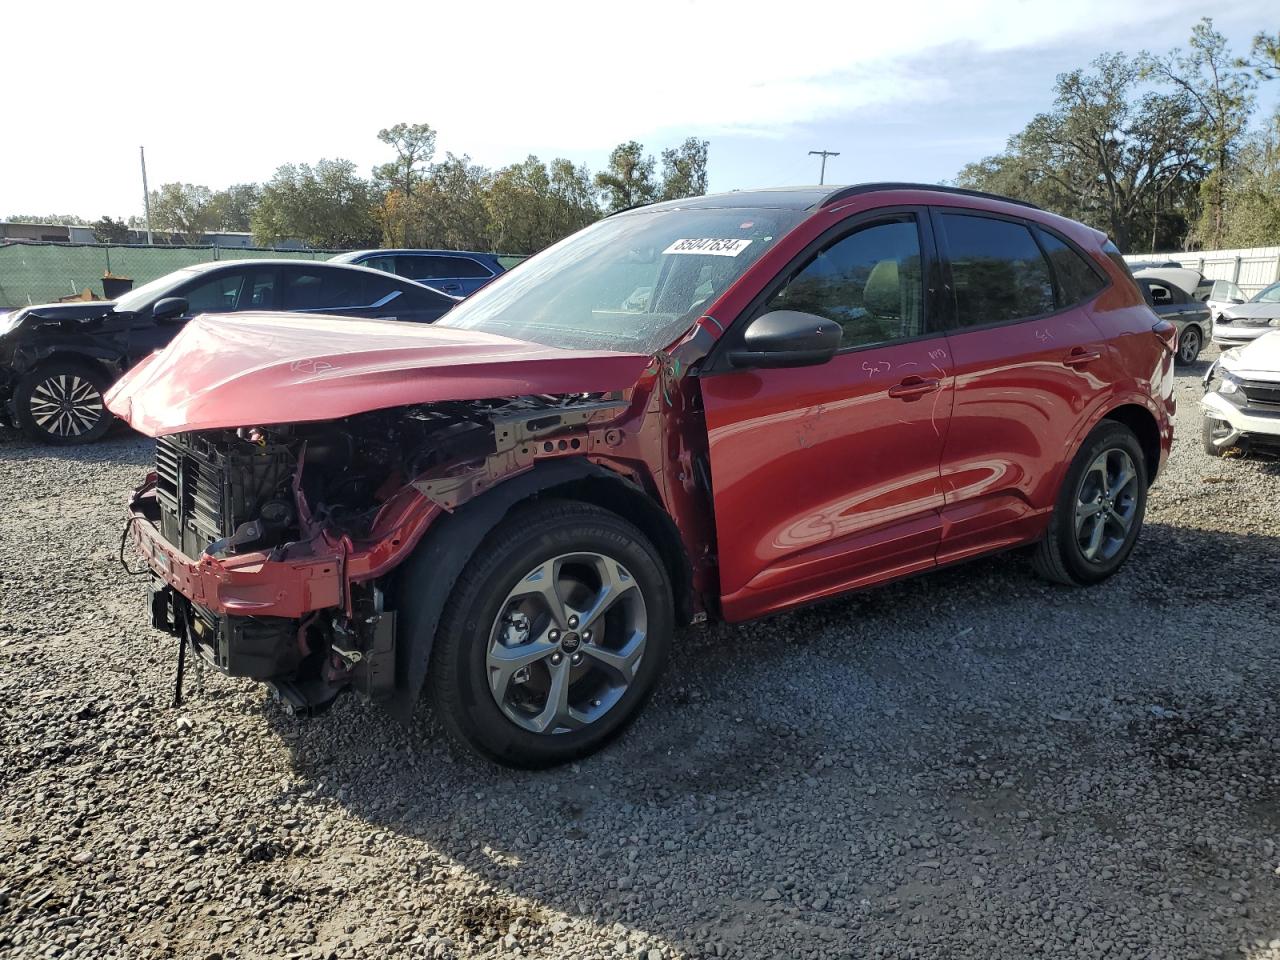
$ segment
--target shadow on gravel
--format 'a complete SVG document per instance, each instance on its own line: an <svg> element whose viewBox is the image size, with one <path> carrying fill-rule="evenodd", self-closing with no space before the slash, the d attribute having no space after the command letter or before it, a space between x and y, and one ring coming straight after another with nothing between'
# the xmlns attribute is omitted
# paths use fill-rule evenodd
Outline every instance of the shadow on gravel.
<svg viewBox="0 0 1280 960"><path fill-rule="evenodd" d="M133 464L142 467L150 466L154 460L154 441L118 424L103 439L91 444L60 447L31 441L15 431L0 426L0 459L13 462L32 461L107 462Z"/></svg>
<svg viewBox="0 0 1280 960"><path fill-rule="evenodd" d="M848 942L948 941L979 925L1025 915L1011 944L1055 935L1056 907L1035 906L1037 895L1084 906L1122 933L1142 878L1196 892L1206 923L1188 932L1190 950L1256 937L1277 896L1257 890L1250 921L1215 878L1228 851L1274 833L1280 780L1272 737L1280 722L1277 651L1261 641L1280 627L1274 592L1280 577L1280 538L1226 534L1154 523L1126 568L1107 584L1080 592L1041 584L1017 555L988 559L756 624L689 632L679 644L658 695L622 740L583 763L537 774L502 770L450 751L428 716L407 732L373 708L347 700L322 719L300 725L268 706L268 722L289 745L294 767L318 798L464 865L469 874L533 902L547 924L560 912L638 929L698 955L792 953Z"/></svg>

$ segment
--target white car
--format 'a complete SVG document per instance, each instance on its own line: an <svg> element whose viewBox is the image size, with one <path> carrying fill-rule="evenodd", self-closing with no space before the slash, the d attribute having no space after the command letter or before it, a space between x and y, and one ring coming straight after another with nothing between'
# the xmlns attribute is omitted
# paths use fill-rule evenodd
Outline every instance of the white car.
<svg viewBox="0 0 1280 960"><path fill-rule="evenodd" d="M1266 287L1247 302L1229 304L1214 315L1213 342L1224 347L1240 346L1256 339L1271 330L1280 329L1280 281Z"/></svg>
<svg viewBox="0 0 1280 960"><path fill-rule="evenodd" d="M1280 449L1280 329L1261 334L1247 345L1224 351L1210 367L1204 378L1206 391L1201 402L1204 415L1203 438L1205 453L1218 457L1228 449L1240 446L1266 446Z"/></svg>

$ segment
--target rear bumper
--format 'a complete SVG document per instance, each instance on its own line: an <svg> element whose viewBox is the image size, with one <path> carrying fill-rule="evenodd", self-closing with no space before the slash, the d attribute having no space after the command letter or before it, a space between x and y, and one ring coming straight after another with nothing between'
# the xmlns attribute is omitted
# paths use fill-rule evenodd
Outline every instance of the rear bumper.
<svg viewBox="0 0 1280 960"><path fill-rule="evenodd" d="M164 540L154 519L158 517L154 491L154 477L136 491L129 504L130 530L136 550L156 576L193 603L218 616L302 618L312 612L343 605L344 557L340 545L329 546L324 540L291 545L282 559L262 551L223 558L208 557L190 558Z"/></svg>

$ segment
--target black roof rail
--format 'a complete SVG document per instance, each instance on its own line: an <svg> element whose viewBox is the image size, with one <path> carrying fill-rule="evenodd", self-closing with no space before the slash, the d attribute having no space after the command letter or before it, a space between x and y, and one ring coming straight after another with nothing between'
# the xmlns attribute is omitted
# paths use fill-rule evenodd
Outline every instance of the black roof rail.
<svg viewBox="0 0 1280 960"><path fill-rule="evenodd" d="M901 182L875 182L848 186L835 191L824 199L819 206L823 208L858 195L891 190L916 190L938 192L1006 202L1038 210L1042 208L1027 201L976 190L942 185Z"/></svg>

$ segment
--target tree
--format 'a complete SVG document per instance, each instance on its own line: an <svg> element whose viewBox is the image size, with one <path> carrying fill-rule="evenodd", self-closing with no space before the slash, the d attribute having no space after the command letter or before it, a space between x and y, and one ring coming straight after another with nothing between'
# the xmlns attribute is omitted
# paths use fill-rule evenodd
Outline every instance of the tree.
<svg viewBox="0 0 1280 960"><path fill-rule="evenodd" d="M212 229L223 231L246 232L251 230L252 216L261 200L261 187L254 183L243 183L234 185L213 194L210 204L210 218L213 223Z"/></svg>
<svg viewBox="0 0 1280 960"><path fill-rule="evenodd" d="M1199 181L1199 142L1186 136L1188 125L1194 122L1195 108L1186 92L1137 94L1140 67L1122 54L1105 54L1093 62L1091 71L1075 70L1057 77L1053 109L1034 118L1022 132L1013 137L1005 154L965 168L960 177L963 185L1007 193L1104 227L1122 250L1127 249L1148 229L1157 242L1168 237L1169 220L1166 212Z"/></svg>
<svg viewBox="0 0 1280 960"><path fill-rule="evenodd" d="M72 215L60 215L55 214L46 216L12 215L8 218L8 222L30 224L42 224L76 226L83 226L88 225L88 221L78 216Z"/></svg>
<svg viewBox="0 0 1280 960"><path fill-rule="evenodd" d="M1253 90L1257 80L1238 65L1228 49L1226 37L1213 29L1213 19L1205 17L1195 26L1186 51L1175 50L1162 58L1143 53L1141 61L1145 75L1163 80L1184 93L1195 106L1192 130L1201 144L1201 154L1206 167L1206 175L1201 187L1203 209L1198 230L1200 240L1211 248L1220 246L1225 228L1226 198L1234 152L1246 128L1254 103Z"/></svg>
<svg viewBox="0 0 1280 960"><path fill-rule="evenodd" d="M415 124L399 123L391 127L380 130L377 136L382 143L392 147L397 158L374 169L374 180L387 188L399 190L406 198L412 198L419 183L428 176L430 162L434 156L437 133L427 123Z"/></svg>
<svg viewBox="0 0 1280 960"><path fill-rule="evenodd" d="M1251 69L1258 78L1265 80L1280 79L1280 31L1274 36L1260 31L1253 39L1249 56L1236 61L1236 67Z"/></svg>
<svg viewBox="0 0 1280 960"><path fill-rule="evenodd" d="M1272 117L1268 127L1246 141L1238 152L1225 218L1223 246L1231 248L1280 245L1280 112Z"/></svg>
<svg viewBox="0 0 1280 960"><path fill-rule="evenodd" d="M592 195L590 172L584 167L578 168L564 158L553 159L550 168L532 154L524 162L504 168L494 175L486 193L485 204L489 219L489 237L494 248L509 253L533 253L596 220L600 216Z"/></svg>
<svg viewBox="0 0 1280 960"><path fill-rule="evenodd" d="M129 228L127 223L121 220L116 220L109 216L103 216L92 224L96 241L103 243L127 243L129 239Z"/></svg>
<svg viewBox="0 0 1280 960"><path fill-rule="evenodd" d="M610 155L607 169L597 174L595 178L595 186L605 194L607 211L612 212L657 200L658 190L653 181L655 163L653 158L644 156L644 147L636 141L630 141L617 146Z"/></svg>
<svg viewBox="0 0 1280 960"><path fill-rule="evenodd" d="M262 187L261 199L251 219L255 242L268 246L290 239L299 239L311 246L324 249L370 246L377 242L378 228L373 213L374 194L369 182L357 175L355 164L350 161L321 159L314 167L308 164L287 164L278 168L271 181Z"/></svg>
<svg viewBox="0 0 1280 960"><path fill-rule="evenodd" d="M667 200L704 195L707 189L707 162L709 141L690 136L679 147L662 150L662 171L661 199Z"/></svg>
<svg viewBox="0 0 1280 960"><path fill-rule="evenodd" d="M199 244L206 233L216 228L217 217L212 205L213 193L207 186L174 182L165 184L150 194L150 214L153 229L180 233L187 244Z"/></svg>

